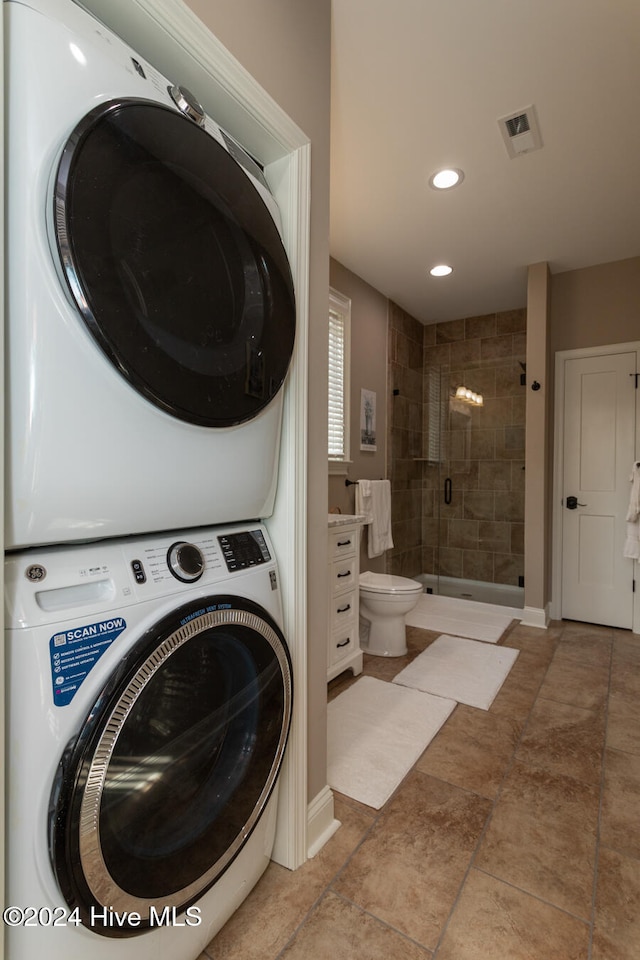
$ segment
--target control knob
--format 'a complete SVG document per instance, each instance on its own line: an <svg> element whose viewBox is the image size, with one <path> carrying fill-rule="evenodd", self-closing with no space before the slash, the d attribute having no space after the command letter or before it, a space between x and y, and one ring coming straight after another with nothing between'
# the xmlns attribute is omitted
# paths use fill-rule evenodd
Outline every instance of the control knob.
<svg viewBox="0 0 640 960"><path fill-rule="evenodd" d="M205 562L202 552L196 545L183 541L177 541L169 549L167 555L167 561L170 571L175 578L185 583L193 583L201 577L204 571Z"/></svg>
<svg viewBox="0 0 640 960"><path fill-rule="evenodd" d="M191 120L201 127L205 127L205 115L202 107L194 95L186 87L175 84L169 87L169 94L180 111Z"/></svg>

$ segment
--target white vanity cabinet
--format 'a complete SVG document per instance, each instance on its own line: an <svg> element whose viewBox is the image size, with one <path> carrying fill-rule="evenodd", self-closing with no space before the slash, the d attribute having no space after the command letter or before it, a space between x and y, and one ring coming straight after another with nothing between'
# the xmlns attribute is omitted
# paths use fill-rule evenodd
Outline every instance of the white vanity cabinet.
<svg viewBox="0 0 640 960"><path fill-rule="evenodd" d="M362 520L358 517L347 517L343 515L329 515L329 617L328 640L328 681L350 668L355 676L362 671L363 655L359 645L359 549Z"/></svg>

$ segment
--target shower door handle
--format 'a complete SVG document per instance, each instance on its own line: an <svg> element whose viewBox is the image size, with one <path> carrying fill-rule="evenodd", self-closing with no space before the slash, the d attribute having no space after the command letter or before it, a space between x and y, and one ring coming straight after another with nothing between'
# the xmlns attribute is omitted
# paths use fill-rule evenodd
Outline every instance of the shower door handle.
<svg viewBox="0 0 640 960"><path fill-rule="evenodd" d="M452 499L452 482L451 478L446 478L444 484L444 501L446 505L450 504Z"/></svg>

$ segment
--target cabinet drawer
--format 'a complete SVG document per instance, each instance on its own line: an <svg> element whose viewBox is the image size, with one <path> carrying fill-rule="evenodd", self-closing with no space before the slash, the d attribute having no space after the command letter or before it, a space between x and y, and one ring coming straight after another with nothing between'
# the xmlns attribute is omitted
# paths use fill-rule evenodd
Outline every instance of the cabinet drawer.
<svg viewBox="0 0 640 960"><path fill-rule="evenodd" d="M332 599L330 610L330 629L331 633L342 630L344 626L349 626L352 619L357 619L356 615L358 612L358 593L355 589L346 593L338 595Z"/></svg>
<svg viewBox="0 0 640 960"><path fill-rule="evenodd" d="M354 557L333 562L330 566L329 574L331 595L334 596L339 593L354 589L357 584L357 567L356 558Z"/></svg>
<svg viewBox="0 0 640 960"><path fill-rule="evenodd" d="M359 540L359 529L355 528L343 529L338 528L329 532L329 562L339 557L356 556Z"/></svg>
<svg viewBox="0 0 640 960"><path fill-rule="evenodd" d="M358 637L357 632L359 628L357 620L350 629L339 632L332 636L329 654L329 667L337 663L341 660L354 652L358 646Z"/></svg>

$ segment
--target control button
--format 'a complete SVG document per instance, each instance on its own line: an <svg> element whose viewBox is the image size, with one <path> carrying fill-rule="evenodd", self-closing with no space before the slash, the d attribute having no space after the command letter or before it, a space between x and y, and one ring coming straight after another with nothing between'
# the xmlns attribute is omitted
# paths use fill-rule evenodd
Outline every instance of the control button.
<svg viewBox="0 0 640 960"><path fill-rule="evenodd" d="M143 565L141 561L136 559L131 562L132 572L133 570L134 577L137 583L141 584L145 583L147 578Z"/></svg>
<svg viewBox="0 0 640 960"><path fill-rule="evenodd" d="M203 575L205 563L202 552L196 545L182 541L178 541L171 546L167 554L167 563L173 576L182 582L189 583L197 581Z"/></svg>

